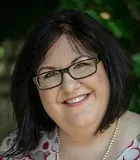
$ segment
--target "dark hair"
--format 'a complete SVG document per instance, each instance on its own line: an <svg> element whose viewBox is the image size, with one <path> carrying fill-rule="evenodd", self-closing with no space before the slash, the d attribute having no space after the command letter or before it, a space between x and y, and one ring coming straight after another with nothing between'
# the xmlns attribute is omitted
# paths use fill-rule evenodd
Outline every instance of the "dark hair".
<svg viewBox="0 0 140 160"><path fill-rule="evenodd" d="M100 57L104 65L105 70L108 76L110 85L110 98L107 110L101 123L97 131L102 131L108 127L112 123L122 115L128 108L132 93L132 85L133 73L131 61L122 48L119 43L112 35L107 29L94 19L88 15L80 11L74 10L64 10L51 16L46 20L43 21L36 27L27 40L20 53L17 60L13 74L12 79L11 97L17 121L18 127L18 137L17 135L18 148L11 154L17 154L26 150L30 151L36 147L39 143L39 139L40 131L43 130L50 132L55 128L55 123L47 114L44 110L36 88L34 84L32 79L35 75L38 68L44 57L49 49L58 39L61 35L65 35L77 51L79 50L79 46L83 48L87 51L92 55L92 53L97 53Z"/></svg>

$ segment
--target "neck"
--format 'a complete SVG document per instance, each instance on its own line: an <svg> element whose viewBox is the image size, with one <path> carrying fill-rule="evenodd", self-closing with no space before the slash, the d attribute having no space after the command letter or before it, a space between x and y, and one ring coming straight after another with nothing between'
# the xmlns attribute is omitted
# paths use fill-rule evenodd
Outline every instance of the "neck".
<svg viewBox="0 0 140 160"><path fill-rule="evenodd" d="M59 160L59 151L60 153L60 157L69 157L70 159L74 159L77 157L85 157L86 160L88 154L89 159L93 159L91 158L106 160L107 157L108 159L108 156L112 147L114 144L117 132L119 127L120 122L120 118L118 121L113 123L104 133L96 135L90 134L89 135L82 138L79 138L83 134L79 134L78 141L75 137L76 136L70 136L64 132L60 130L58 135L57 128L56 129L56 133L58 142L57 151L57 156ZM59 133L61 136L61 148L60 145L60 140ZM74 157L72 156L71 158L71 155L74 155ZM68 158L63 158L66 159ZM94 150L94 154L93 152ZM90 140L92 141L89 141Z"/></svg>
<svg viewBox="0 0 140 160"><path fill-rule="evenodd" d="M61 148L63 145L63 148L70 147L82 147L82 145L85 149L85 146L89 147L98 145L99 142L103 142L104 145L106 140L107 144L106 142L107 145L109 140L110 141L111 136L112 136L116 126L116 122L114 122L111 126L102 133L98 132L99 133L95 134L96 130L94 129L88 128L88 129L86 128L82 129L78 129L78 130L74 132L70 131L65 131L61 129L58 129L58 133L60 137L61 143Z"/></svg>

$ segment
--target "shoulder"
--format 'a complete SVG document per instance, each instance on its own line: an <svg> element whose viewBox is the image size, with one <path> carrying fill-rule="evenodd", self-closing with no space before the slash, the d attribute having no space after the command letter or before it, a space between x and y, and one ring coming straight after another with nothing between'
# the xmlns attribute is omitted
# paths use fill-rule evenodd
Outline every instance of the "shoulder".
<svg viewBox="0 0 140 160"><path fill-rule="evenodd" d="M57 146L56 136L55 136L54 132L48 132L50 133L43 131L41 131L40 134L39 144L38 145L34 150L30 151L26 151L26 152L16 156L16 157L13 158L11 157L10 156L11 160L14 160L14 158L18 158L22 160L26 158L35 159L42 159L46 157L50 158L51 159L55 159L55 157ZM0 147L0 154L8 150L14 145L15 141L16 138L18 133L17 132L13 132L13 133L9 135L9 136L4 139Z"/></svg>
<svg viewBox="0 0 140 160"><path fill-rule="evenodd" d="M55 159L56 154L57 150L57 139L55 133L53 131L48 133L49 132L43 132L45 131L41 132L41 136L40 139L39 144L36 148L36 149L30 152L31 157L33 157L33 159L43 159L47 158L51 160L51 159ZM28 156L27 154L25 157Z"/></svg>
<svg viewBox="0 0 140 160"><path fill-rule="evenodd" d="M45 151L49 149L50 148L51 149L53 144L56 142L56 137L54 132L52 131L53 132L48 132L42 131L40 135L40 138L39 143L35 150L32 151L32 153L34 153L39 150L41 151Z"/></svg>
<svg viewBox="0 0 140 160"><path fill-rule="evenodd" d="M126 130L129 134L129 132L135 136L139 133L140 133L140 115L136 113L128 111L127 111L122 118L122 123L123 131Z"/></svg>
<svg viewBox="0 0 140 160"><path fill-rule="evenodd" d="M120 124L117 136L116 147L119 153L123 153L121 152L126 149L139 134L140 132L140 115L129 111L127 111L121 118Z"/></svg>
<svg viewBox="0 0 140 160"><path fill-rule="evenodd" d="M6 137L0 144L0 154L1 154L7 151L15 144L17 136L17 130L16 130L10 134L8 134L10 135Z"/></svg>
<svg viewBox="0 0 140 160"><path fill-rule="evenodd" d="M140 134L138 134L136 138L133 140L132 141L127 147L127 148L124 149L124 150L120 155L117 160L127 159L131 159L135 160L140 159Z"/></svg>
<svg viewBox="0 0 140 160"><path fill-rule="evenodd" d="M114 147L113 154L118 156L120 155L124 155L124 151L129 150L127 149L130 145L131 147L132 142L135 142L135 146L138 143L140 143L139 140L137 140L139 136L138 136L140 132L140 115L129 111L126 112L126 113L122 115L120 119L120 123L117 134L116 135L116 139ZM116 159L119 160L123 160L121 159ZM126 155L126 152L125 153Z"/></svg>
<svg viewBox="0 0 140 160"><path fill-rule="evenodd" d="M122 139L127 142L127 141L130 142L140 133L140 115L136 113L128 111L121 117L120 133L120 135L121 139Z"/></svg>

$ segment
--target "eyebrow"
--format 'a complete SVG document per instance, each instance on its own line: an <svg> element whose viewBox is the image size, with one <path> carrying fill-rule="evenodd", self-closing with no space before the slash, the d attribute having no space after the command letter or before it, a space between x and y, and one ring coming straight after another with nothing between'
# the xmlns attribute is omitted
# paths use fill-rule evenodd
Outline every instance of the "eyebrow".
<svg viewBox="0 0 140 160"><path fill-rule="evenodd" d="M45 69L56 70L56 68L52 66L44 66L46 67L41 67L38 72L38 74L39 74L41 70ZM86 55L82 55L78 57L73 60L72 60L71 64L75 63L75 62L81 58L86 57L91 58L91 56Z"/></svg>
<svg viewBox="0 0 140 160"><path fill-rule="evenodd" d="M78 57L73 60L72 60L71 64L75 63L75 62L81 58L86 57L91 58L91 56L86 55L82 55Z"/></svg>

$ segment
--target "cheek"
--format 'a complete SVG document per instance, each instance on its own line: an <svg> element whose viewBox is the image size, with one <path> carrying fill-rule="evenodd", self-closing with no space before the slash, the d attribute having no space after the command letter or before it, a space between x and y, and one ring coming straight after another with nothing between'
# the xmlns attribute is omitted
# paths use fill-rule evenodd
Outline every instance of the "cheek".
<svg viewBox="0 0 140 160"><path fill-rule="evenodd" d="M99 66L98 64L98 69L96 73L93 75L85 79L85 82L89 89L90 88L92 90L96 98L100 99L101 101L105 101L105 103L107 103L110 95L110 87L108 78L106 73L104 69L102 64L100 64Z"/></svg>
<svg viewBox="0 0 140 160"><path fill-rule="evenodd" d="M86 79L85 80L86 86L91 89L97 93L106 92L108 93L110 89L109 90L110 86L109 88L109 82L107 76L105 74L101 74L97 73L97 74L90 77Z"/></svg>
<svg viewBox="0 0 140 160"><path fill-rule="evenodd" d="M100 105L104 106L106 108L108 105L110 94L110 87L108 78L105 71L103 70L102 70L99 75L97 79L98 83L98 94L99 96L98 97L100 101L99 100L100 104Z"/></svg>
<svg viewBox="0 0 140 160"><path fill-rule="evenodd" d="M39 91L39 95L43 106L45 110L47 110L53 106L56 101L56 96L55 92L52 91L54 90L47 90L49 91L45 90L47 91L43 90L41 91Z"/></svg>
<svg viewBox="0 0 140 160"><path fill-rule="evenodd" d="M101 90L106 90L104 91L109 92L110 89L109 80L104 68L102 63L98 65L97 75L96 79L97 77L96 81L98 82L98 86L99 85Z"/></svg>
<svg viewBox="0 0 140 160"><path fill-rule="evenodd" d="M63 115L59 106L58 107L57 98L57 93L59 93L55 90L50 90L46 91L41 91L39 94L43 107L47 114L52 120L57 122Z"/></svg>

